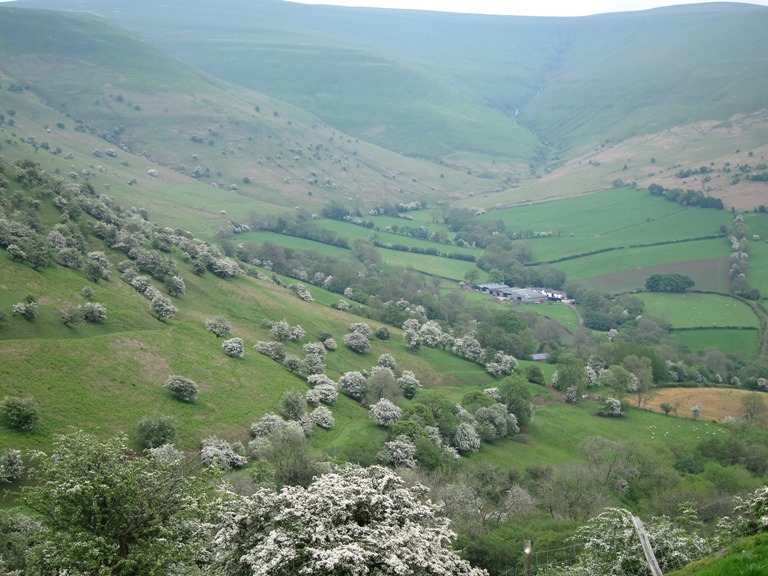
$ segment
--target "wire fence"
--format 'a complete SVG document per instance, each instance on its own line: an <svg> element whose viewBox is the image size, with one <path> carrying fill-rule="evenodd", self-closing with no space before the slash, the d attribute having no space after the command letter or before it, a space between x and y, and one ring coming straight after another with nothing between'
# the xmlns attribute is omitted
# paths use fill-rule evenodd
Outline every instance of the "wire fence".
<svg viewBox="0 0 768 576"><path fill-rule="evenodd" d="M593 553L616 551L616 556L621 551L621 570L615 573L624 576L664 576L655 561L653 550L639 518L634 516L635 530L618 531L608 544L603 545L602 550L589 549L582 543L546 550L536 550L534 546L521 554L520 560L516 565L501 573L501 576L559 576L566 573L573 574L568 569L577 565L584 556ZM760 484L743 492L707 503L694 509L697 516L703 523L713 523L717 520L732 515L737 501L751 494L763 484ZM720 539L719 544L723 547L730 545L736 540L735 536L730 539ZM704 550L699 557L691 558L691 561L699 560L709 555L710 551Z"/></svg>

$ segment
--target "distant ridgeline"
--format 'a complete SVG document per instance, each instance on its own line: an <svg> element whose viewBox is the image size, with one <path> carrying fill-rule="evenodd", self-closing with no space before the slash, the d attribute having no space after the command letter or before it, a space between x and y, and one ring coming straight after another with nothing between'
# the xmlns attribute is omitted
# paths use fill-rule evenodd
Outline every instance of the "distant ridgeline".
<svg viewBox="0 0 768 576"><path fill-rule="evenodd" d="M723 209L724 207L722 200L714 197L706 196L700 191L690 189L684 190L680 188L676 188L666 189L660 185L653 183L649 185L648 190L651 194L662 197L685 206L698 206L704 208L710 208Z"/></svg>

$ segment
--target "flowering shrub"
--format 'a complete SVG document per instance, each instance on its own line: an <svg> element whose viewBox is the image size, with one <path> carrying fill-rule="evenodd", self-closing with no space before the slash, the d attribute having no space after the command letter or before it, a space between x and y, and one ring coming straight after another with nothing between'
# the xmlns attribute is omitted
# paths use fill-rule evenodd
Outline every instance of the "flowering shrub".
<svg viewBox="0 0 768 576"><path fill-rule="evenodd" d="M293 284L288 287L301 299L305 301L310 302L314 301L314 299L309 291L304 284Z"/></svg>
<svg viewBox="0 0 768 576"><path fill-rule="evenodd" d="M336 309L340 311L349 311L350 307L349 303L345 300L344 299L340 299L338 303L332 306Z"/></svg>
<svg viewBox="0 0 768 576"><path fill-rule="evenodd" d="M442 340L443 334L443 330L439 323L433 320L430 320L421 325L418 331L419 336L422 344L428 347L435 348L439 346Z"/></svg>
<svg viewBox="0 0 768 576"><path fill-rule="evenodd" d="M279 415L272 413L267 413L257 422L251 425L250 432L256 438L269 436L273 430L286 424L286 421Z"/></svg>
<svg viewBox="0 0 768 576"><path fill-rule="evenodd" d="M223 316L216 316L213 318L206 320L205 326L206 330L212 333L218 338L229 336L231 331L231 325Z"/></svg>
<svg viewBox="0 0 768 576"><path fill-rule="evenodd" d="M478 362L482 360L486 353L475 336L475 332L470 332L462 337L454 340L452 349L453 353L474 362Z"/></svg>
<svg viewBox="0 0 768 576"><path fill-rule="evenodd" d="M176 297L183 296L186 291L186 286L184 281L179 275L173 275L166 278L164 284L167 291L169 295Z"/></svg>
<svg viewBox="0 0 768 576"><path fill-rule="evenodd" d="M170 300L162 296L157 296L152 299L150 307L153 313L162 321L174 318L179 310L172 304Z"/></svg>
<svg viewBox="0 0 768 576"><path fill-rule="evenodd" d="M313 342L304 345L303 348L305 355L303 362L303 369L308 375L319 374L324 374L326 366L325 361L327 354L327 350L323 344L319 342Z"/></svg>
<svg viewBox="0 0 768 576"><path fill-rule="evenodd" d="M379 356L377 363L380 366L389 368L393 371L397 369L397 364L395 358L391 354L385 353Z"/></svg>
<svg viewBox="0 0 768 576"><path fill-rule="evenodd" d="M456 429L453 440L453 446L461 453L476 452L480 447L481 439L474 426L467 422L460 422Z"/></svg>
<svg viewBox="0 0 768 576"><path fill-rule="evenodd" d="M484 390L484 393L490 397L497 402L502 402L502 396L500 391L498 387L492 387Z"/></svg>
<svg viewBox="0 0 768 576"><path fill-rule="evenodd" d="M401 389L405 398L410 399L414 398L421 390L422 386L420 382L413 372L405 369L397 380L397 382Z"/></svg>
<svg viewBox="0 0 768 576"><path fill-rule="evenodd" d="M13 482L19 479L23 473L24 467L20 450L9 449L0 456L0 483L8 483Z"/></svg>
<svg viewBox="0 0 768 576"><path fill-rule="evenodd" d="M625 509L613 508L606 508L602 513L577 530L576 536L572 540L584 543L584 551L575 565L561 570L564 576L579 576L585 574L612 574L621 575L650 574L639 539L634 528L631 513ZM654 517L644 525L656 558L663 573L679 569L694 560L705 556L710 550L711 544L695 532L689 534L680 526L675 524L667 517Z"/></svg>
<svg viewBox="0 0 768 576"><path fill-rule="evenodd" d="M247 458L242 454L243 450L241 445L233 445L215 436L211 436L202 440L201 456L201 460L206 467L225 469L243 467L247 462Z"/></svg>
<svg viewBox="0 0 768 576"><path fill-rule="evenodd" d="M510 434L520 432L515 415L507 412L506 406L502 404L493 404L495 405L479 408L475 413L476 429L482 439L490 441L506 437Z"/></svg>
<svg viewBox="0 0 768 576"><path fill-rule="evenodd" d="M735 522L735 526L737 533L747 535L768 531L768 485L760 487L756 490L748 497L744 499L736 497L736 505L734 509L734 515L738 518Z"/></svg>
<svg viewBox="0 0 768 576"><path fill-rule="evenodd" d="M351 350L359 354L367 353L370 349L370 344L369 339L363 332L357 331L344 334L344 342Z"/></svg>
<svg viewBox="0 0 768 576"><path fill-rule="evenodd" d="M13 305L13 314L16 315L16 314L20 315L30 322L36 319L38 315L38 306L35 300L29 301L29 298L28 301L18 303Z"/></svg>
<svg viewBox="0 0 768 576"><path fill-rule="evenodd" d="M310 418L313 423L318 426L325 429L330 429L334 427L335 423L331 410L323 406L319 406L312 411L309 415Z"/></svg>
<svg viewBox="0 0 768 576"><path fill-rule="evenodd" d="M308 487L286 486L279 492L263 488L251 496L241 498L241 504L228 507L219 530L213 542L213 569L218 574L258 574L276 576L308 574L323 576L375 574L421 574L461 576L484 576L486 571L473 568L456 554L449 545L456 535L448 529L449 521L438 514L440 508L424 497L428 490L419 484L410 486L388 469L378 466L367 468L350 465L318 477Z"/></svg>
<svg viewBox="0 0 768 576"><path fill-rule="evenodd" d="M273 323L271 328L270 333L275 339L281 342L286 341L294 341L299 340L304 337L305 333L304 329L299 325L291 326L286 320L282 320Z"/></svg>
<svg viewBox="0 0 768 576"><path fill-rule="evenodd" d="M310 404L315 405L321 403L328 404L332 404L338 399L338 391L335 385L331 384L320 384L306 392L306 401Z"/></svg>
<svg viewBox="0 0 768 576"><path fill-rule="evenodd" d="M604 399L598 411L598 416L613 417L620 417L624 416L623 408L620 400L608 397Z"/></svg>
<svg viewBox="0 0 768 576"><path fill-rule="evenodd" d="M220 277L225 278L234 276L240 272L239 264L231 258L227 257L213 257L208 265L209 270L216 275Z"/></svg>
<svg viewBox="0 0 768 576"><path fill-rule="evenodd" d="M307 383L313 388L319 385L329 385L333 386L336 384L327 375L323 374L312 374L307 377Z"/></svg>
<svg viewBox="0 0 768 576"><path fill-rule="evenodd" d="M377 425L385 427L392 427L400 418L402 412L401 409L386 398L382 398L376 403L372 405L369 410L369 415Z"/></svg>
<svg viewBox="0 0 768 576"><path fill-rule="evenodd" d="M196 400L198 393L198 386L193 380L177 375L172 375L168 377L165 385L171 392L175 398L183 402L193 402Z"/></svg>
<svg viewBox="0 0 768 576"><path fill-rule="evenodd" d="M327 349L325 350L333 351L337 349L338 345L335 339L330 337L323 340L323 346Z"/></svg>
<svg viewBox="0 0 768 576"><path fill-rule="evenodd" d="M255 349L262 354L278 362L282 362L286 356L285 346L280 342L268 341L270 342L258 341L254 346Z"/></svg>
<svg viewBox="0 0 768 576"><path fill-rule="evenodd" d="M353 371L342 374L339 380L339 385L342 392L348 396L356 400L362 399L368 390L366 377L360 371Z"/></svg>
<svg viewBox="0 0 768 576"><path fill-rule="evenodd" d="M243 342L242 338L234 338L226 340L222 344L222 348L226 354L232 357L240 358L244 358L244 349Z"/></svg>
<svg viewBox="0 0 768 576"><path fill-rule="evenodd" d="M410 437L403 435L398 435L394 440L385 442L384 447L377 455L377 458L381 463L395 467L417 468L416 456L417 449L413 441Z"/></svg>
<svg viewBox="0 0 768 576"><path fill-rule="evenodd" d="M9 427L18 430L31 430L37 422L39 418L36 404L33 398L29 397L25 398L6 396L0 404L5 421Z"/></svg>
<svg viewBox="0 0 768 576"><path fill-rule="evenodd" d="M90 323L101 323L107 320L107 311L105 306L101 303L87 302L78 306L78 307L84 321Z"/></svg>

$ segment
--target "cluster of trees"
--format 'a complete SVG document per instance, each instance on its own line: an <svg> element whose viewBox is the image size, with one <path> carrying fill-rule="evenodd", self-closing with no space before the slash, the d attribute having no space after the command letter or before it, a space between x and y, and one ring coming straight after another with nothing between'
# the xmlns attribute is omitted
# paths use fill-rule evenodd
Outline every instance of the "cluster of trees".
<svg viewBox="0 0 768 576"><path fill-rule="evenodd" d="M654 273L646 279L644 288L649 291L662 292L674 292L681 293L686 291L693 287L695 283L691 277L686 275L677 273Z"/></svg>
<svg viewBox="0 0 768 576"><path fill-rule="evenodd" d="M707 196L701 191L689 189L685 190L678 188L667 189L660 185L653 183L649 185L648 190L653 195L662 197L685 206L698 206L704 208L724 209L724 205L721 199L713 197Z"/></svg>
<svg viewBox="0 0 768 576"><path fill-rule="evenodd" d="M40 482L23 490L24 503L36 513L34 519L19 512L0 512L0 566L11 573L53 572L115 574L159 574L182 573L209 574L353 574L383 569L402 574L448 574L472 576L487 574L461 559L449 545L456 536L437 506L428 499L425 486L406 483L387 468L350 466L329 470L305 487L293 485L278 490L265 486L240 494L219 480L218 474L194 467L188 459L170 445L148 451L143 455L130 453L125 436L115 436L102 442L80 431L57 438L52 454L35 453L36 473Z"/></svg>
<svg viewBox="0 0 768 576"><path fill-rule="evenodd" d="M754 300L759 300L761 296L759 289L752 286L747 278L747 273L749 269L750 244L749 241L750 231L747 225L744 221L743 215L738 213L734 215L732 230L732 234L729 239L731 246L729 277L731 280L731 290L734 294L743 298ZM753 234L752 239L757 239Z"/></svg>
<svg viewBox="0 0 768 576"><path fill-rule="evenodd" d="M635 321L644 312L644 303L638 298L630 294L623 294L611 299L590 287L571 283L567 288L568 293L579 306L586 327L594 330L607 331L611 329L616 329L625 324Z"/></svg>

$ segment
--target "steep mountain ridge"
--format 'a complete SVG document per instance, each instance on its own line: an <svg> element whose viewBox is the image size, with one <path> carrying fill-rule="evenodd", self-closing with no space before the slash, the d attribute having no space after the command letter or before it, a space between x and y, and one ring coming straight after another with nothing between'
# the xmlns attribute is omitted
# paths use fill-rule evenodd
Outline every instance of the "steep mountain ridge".
<svg viewBox="0 0 768 576"><path fill-rule="evenodd" d="M160 6L131 1L131 11L123 0L64 2L67 8L94 11L137 32L179 57L228 80L292 102L342 130L398 152L497 173L492 162L514 158L512 178L524 179L556 168L563 160L610 139L616 141L698 121L725 121L735 114L749 114L768 107L768 65L757 56L765 51L764 29L768 18L766 7L734 3L696 4L644 11L573 18L506 17L303 5L271 0L221 2L214 8L205 3L185 3L183 10L170 3ZM21 0L20 5L54 5L47 0Z"/></svg>

